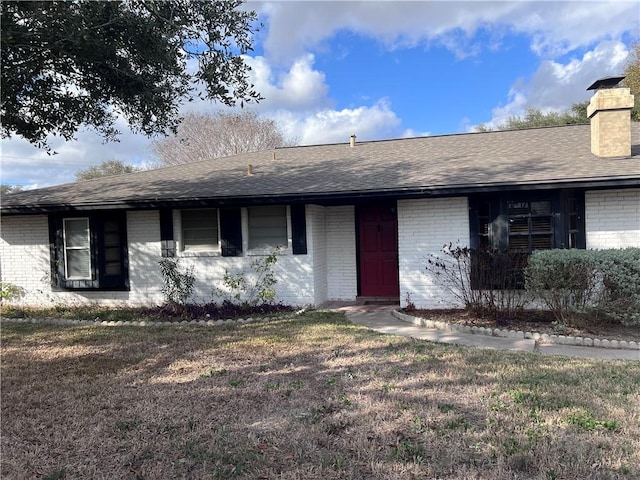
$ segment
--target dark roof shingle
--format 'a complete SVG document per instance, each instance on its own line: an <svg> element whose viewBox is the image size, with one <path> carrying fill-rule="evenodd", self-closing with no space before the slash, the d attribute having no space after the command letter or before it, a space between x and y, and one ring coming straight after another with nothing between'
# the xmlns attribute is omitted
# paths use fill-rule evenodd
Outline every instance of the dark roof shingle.
<svg viewBox="0 0 640 480"><path fill-rule="evenodd" d="M427 190L432 192L479 189L494 186L519 186L524 185L613 181L640 182L640 124L635 122L632 126L632 156L624 158L599 158L590 153L590 129L588 125L577 125L520 130L436 136L357 143L353 148L348 143L275 149L275 161L272 150L245 154L130 174L56 186L7 195L3 198L2 209L9 212L65 207L72 208L105 205L146 205L154 203L241 198L268 198L297 195L318 197L343 194L373 195L398 191L414 191ZM253 175L247 175L247 164L253 165Z"/></svg>

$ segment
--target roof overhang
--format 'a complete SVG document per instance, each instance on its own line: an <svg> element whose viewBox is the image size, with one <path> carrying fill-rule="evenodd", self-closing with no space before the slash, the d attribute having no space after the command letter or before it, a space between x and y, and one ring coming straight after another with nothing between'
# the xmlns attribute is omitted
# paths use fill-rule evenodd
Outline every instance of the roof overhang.
<svg viewBox="0 0 640 480"><path fill-rule="evenodd" d="M640 177L614 177L601 179L582 179L566 181L558 180L543 182L490 184L449 185L381 190L364 190L356 191L266 195L224 197L163 198L123 201L106 203L50 204L22 205L6 205L1 207L1 215L21 215L104 210L148 210L164 208L231 207L285 203L290 204L300 203L324 205L341 205L393 199L397 200L406 199L445 197L509 191L534 191L562 189L640 188Z"/></svg>

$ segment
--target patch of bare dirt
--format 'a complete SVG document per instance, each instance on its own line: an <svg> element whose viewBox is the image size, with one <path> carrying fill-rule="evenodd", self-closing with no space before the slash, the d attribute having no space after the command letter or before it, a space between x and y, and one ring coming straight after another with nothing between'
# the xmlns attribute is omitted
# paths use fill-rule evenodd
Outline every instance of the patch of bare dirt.
<svg viewBox="0 0 640 480"><path fill-rule="evenodd" d="M541 334L575 336L614 340L640 341L640 327L626 326L619 323L581 319L574 320L569 324L558 324L550 313L537 311L525 311L520 316L513 318L500 318L496 319L482 317L465 310L454 309L440 310L415 309L403 312L418 317L438 321L442 321L455 324L522 331L537 332Z"/></svg>

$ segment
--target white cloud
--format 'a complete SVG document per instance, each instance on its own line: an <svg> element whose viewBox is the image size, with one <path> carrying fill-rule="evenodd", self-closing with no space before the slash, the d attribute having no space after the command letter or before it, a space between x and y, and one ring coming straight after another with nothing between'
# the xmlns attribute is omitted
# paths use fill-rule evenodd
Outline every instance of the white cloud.
<svg viewBox="0 0 640 480"><path fill-rule="evenodd" d="M564 63L559 61L547 60L543 61L530 79L517 81L508 93L506 105L499 105L492 110L492 117L490 121L484 122L486 126L495 127L505 121L508 117L521 115L528 106L535 107L545 111L566 109L574 103L582 102L588 100L592 94L585 89L599 78L620 74L623 70L629 51L623 43L615 41L606 41L599 44L592 50L588 51L580 58L572 58Z"/></svg>
<svg viewBox="0 0 640 480"><path fill-rule="evenodd" d="M482 2L415 2L387 1L365 2L265 2L254 7L269 20L264 45L268 57L285 63L314 48L321 48L323 42L339 30L346 30L376 39L389 49L432 43L441 44L460 56L472 54L482 47L473 41L473 35L481 29L496 35L495 41L489 44L495 48L502 33L509 31L530 35L532 50L541 56L551 58L603 39L617 39L623 32L638 32L639 2L635 1L576 2L572 1L552 2L542 1Z"/></svg>
<svg viewBox="0 0 640 480"><path fill-rule="evenodd" d="M399 135L401 121L393 111L388 101L382 100L370 106L363 106L349 109L335 110L328 109L320 110L310 115L297 115L291 112L282 111L273 115L283 127L287 135L297 138L302 145L348 142L351 134L356 134L358 140L362 141L393 137Z"/></svg>
<svg viewBox="0 0 640 480"><path fill-rule="evenodd" d="M265 98L258 105L250 107L258 111L267 111L277 109L283 109L295 111L307 111L330 106L331 102L327 97L328 87L325 82L325 75L321 72L313 69L314 55L306 54L295 60L287 71L280 73L275 73L265 57L245 57L245 61L251 67L250 78L256 89Z"/></svg>
<svg viewBox="0 0 640 480"><path fill-rule="evenodd" d="M75 181L76 171L114 159L130 164L140 164L148 159L150 140L144 136L131 133L123 121L119 120L116 125L123 132L119 142L103 143L102 137L88 130L78 132L76 141L66 141L58 136L48 138L52 151L58 152L54 155L48 155L44 150L38 149L25 140L18 137L0 140L1 156L1 183L11 185L16 184L45 186Z"/></svg>

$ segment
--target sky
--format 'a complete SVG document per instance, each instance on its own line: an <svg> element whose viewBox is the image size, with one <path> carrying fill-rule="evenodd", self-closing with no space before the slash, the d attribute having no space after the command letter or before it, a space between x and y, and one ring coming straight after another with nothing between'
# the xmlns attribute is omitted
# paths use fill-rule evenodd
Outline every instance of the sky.
<svg viewBox="0 0 640 480"><path fill-rule="evenodd" d="M361 141L471 132L479 123L493 128L510 116L521 115L528 106L557 111L590 98L586 88L599 78L622 74L632 44L640 40L640 1L543 1L529 2L512 0L496 2L415 1L319 2L304 1L248 2L247 7L258 12L262 26L254 38L254 50L244 58L251 67L251 81L265 99L251 108L261 116L276 120L286 136L301 145L347 142L352 133ZM120 142L104 144L101 137L89 130L80 131L75 142L51 137L50 144L58 154L51 156L18 137L0 140L0 180L2 184L36 188L74 181L76 171L114 159L145 168L155 162L149 137L129 133L122 123ZM228 108L214 102L189 103L189 109L205 112Z"/></svg>

